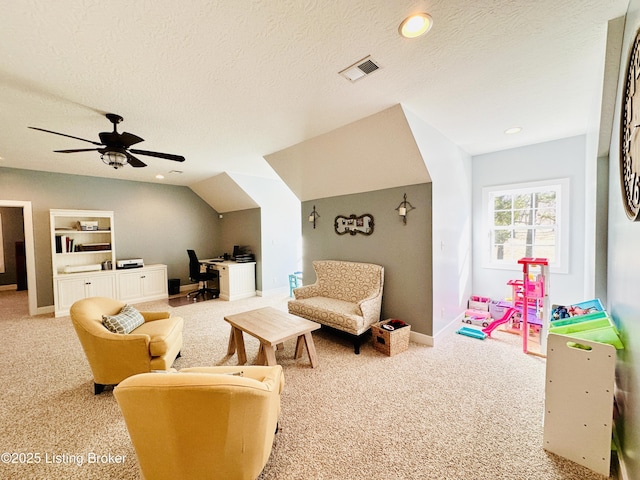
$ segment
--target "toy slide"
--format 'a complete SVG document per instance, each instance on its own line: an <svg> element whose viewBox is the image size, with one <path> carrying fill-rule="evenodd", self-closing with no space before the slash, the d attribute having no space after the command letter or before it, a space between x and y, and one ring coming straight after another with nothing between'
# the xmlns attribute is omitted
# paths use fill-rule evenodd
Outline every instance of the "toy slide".
<svg viewBox="0 0 640 480"><path fill-rule="evenodd" d="M491 336L491 334L497 327L510 321L512 316L516 313L518 313L518 309L512 307L507 309L505 313L502 318L493 321L486 327L481 330L489 336Z"/></svg>

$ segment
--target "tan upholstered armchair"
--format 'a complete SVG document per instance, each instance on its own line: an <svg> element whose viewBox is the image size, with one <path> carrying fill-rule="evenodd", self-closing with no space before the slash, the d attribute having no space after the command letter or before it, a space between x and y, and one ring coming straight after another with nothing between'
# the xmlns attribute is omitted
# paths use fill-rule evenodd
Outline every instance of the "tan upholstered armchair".
<svg viewBox="0 0 640 480"><path fill-rule="evenodd" d="M148 480L187 479L255 480L266 464L270 456L280 410L280 394L285 384L281 365L270 366L224 367L207 367L183 369L178 373L153 373L136 375L121 382L113 391L121 410L134 447L143 477Z"/></svg>
<svg viewBox="0 0 640 480"><path fill-rule="evenodd" d="M114 385L133 375L152 371L153 370L168 370L179 355L182 345L183 318L179 317L171 317L169 312L140 312L145 322L127 334L113 333L103 325L103 315L117 315L126 304L110 298L100 297L92 297L75 302L70 309L70 313L72 321L93 373L95 394L101 393L106 385Z"/></svg>

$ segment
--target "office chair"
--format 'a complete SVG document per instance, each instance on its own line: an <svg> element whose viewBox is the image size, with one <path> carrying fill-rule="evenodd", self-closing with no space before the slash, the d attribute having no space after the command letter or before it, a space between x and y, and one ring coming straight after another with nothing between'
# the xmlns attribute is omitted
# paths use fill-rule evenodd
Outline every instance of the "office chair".
<svg viewBox="0 0 640 480"><path fill-rule="evenodd" d="M207 269L203 273L201 270L201 265L194 250L187 250L190 262L189 265L189 277L191 281L198 282L199 286L198 290L193 291L187 294L187 299L194 295L194 299L201 295L211 294L216 299L219 295L219 289L209 288L208 281L218 279L218 271Z"/></svg>

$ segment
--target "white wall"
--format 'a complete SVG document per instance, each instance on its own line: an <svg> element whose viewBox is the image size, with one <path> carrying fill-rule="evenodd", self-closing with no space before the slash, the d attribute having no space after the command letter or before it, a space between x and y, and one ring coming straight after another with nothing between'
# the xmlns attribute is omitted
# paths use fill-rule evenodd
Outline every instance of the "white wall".
<svg viewBox="0 0 640 480"><path fill-rule="evenodd" d="M616 427L620 441L620 455L623 465L624 480L640 479L640 247L640 222L632 222L627 219L622 203L619 162L620 108L626 66L636 33L640 27L640 0L631 0L627 14L623 43L622 64L618 78L617 96L613 132L610 143L609 200L608 277L607 304L608 310L619 328L625 349L617 352L618 358L616 376L616 398L620 414L616 422Z"/></svg>
<svg viewBox="0 0 640 480"><path fill-rule="evenodd" d="M434 338L465 309L471 290L471 266L472 262L471 235L471 158L439 132L427 124L416 115L403 107L407 119L432 181L432 199L433 291L433 332Z"/></svg>
<svg viewBox="0 0 640 480"><path fill-rule="evenodd" d="M473 232L476 239L486 234L486 229L483 225L483 208L482 191L483 187L561 178L570 178L570 197L569 270L568 274L556 273L550 274L550 287L549 296L552 303L570 303L588 299L591 292L585 292L585 244L594 240L585 238L585 181L586 139L584 135L565 139L486 154L473 157ZM491 269L483 266L482 242L475 241L473 247L473 284L474 294L488 296L495 300L504 299L511 290L506 284L509 279L522 279L522 269L517 267L512 270Z"/></svg>
<svg viewBox="0 0 640 480"><path fill-rule="evenodd" d="M254 199L260 206L261 213L262 267L262 296L274 293L288 292L288 275L296 271L300 271L302 262L301 243L300 202L287 186L279 179L270 179L230 173L231 178Z"/></svg>

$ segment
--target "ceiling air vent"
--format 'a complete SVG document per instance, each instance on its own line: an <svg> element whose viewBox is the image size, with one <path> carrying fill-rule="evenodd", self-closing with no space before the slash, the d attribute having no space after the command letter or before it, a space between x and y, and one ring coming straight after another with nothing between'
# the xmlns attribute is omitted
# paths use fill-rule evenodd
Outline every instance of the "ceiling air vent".
<svg viewBox="0 0 640 480"><path fill-rule="evenodd" d="M339 74L352 82L354 82L374 72L381 67L369 56L367 56L349 67L339 72Z"/></svg>

